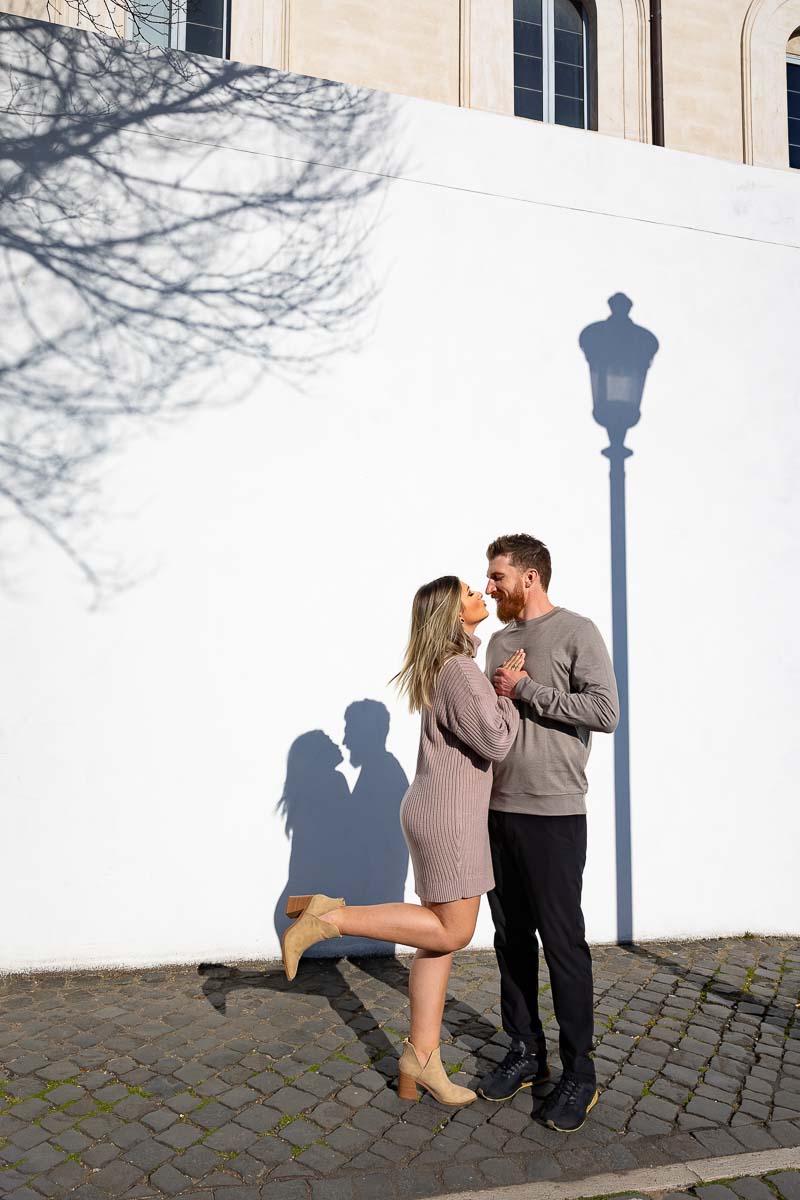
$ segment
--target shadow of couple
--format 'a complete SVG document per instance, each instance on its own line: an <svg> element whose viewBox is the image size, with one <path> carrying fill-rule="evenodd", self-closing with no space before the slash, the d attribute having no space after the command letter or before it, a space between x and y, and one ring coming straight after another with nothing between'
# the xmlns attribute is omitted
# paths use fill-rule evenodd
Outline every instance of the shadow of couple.
<svg viewBox="0 0 800 1200"><path fill-rule="evenodd" d="M399 762L386 748L391 718L384 704L366 698L347 706L342 744L359 773L352 790L339 768L345 759L337 742L319 728L299 735L289 749L285 782L277 808L291 844L288 877L275 906L274 925L279 938L288 924L284 908L288 895L321 892L359 905L403 901L409 857L399 820L399 807L409 782ZM203 993L218 1013L225 1015L229 996L236 991L292 991L293 995L324 996L333 1010L361 1041L370 1061L386 1076L394 1073L397 1048L372 1014L353 990L336 961L347 958L383 989L400 995L404 1009L408 998L408 968L394 956L395 944L347 936L324 944L323 956L305 955L294 983L288 985L282 970L241 969L223 964L201 963L197 971L204 977ZM482 1043L496 1034L496 1027L464 1003L447 1000L444 1020L450 1032ZM406 1022L401 1018L393 1023L402 1030Z"/></svg>

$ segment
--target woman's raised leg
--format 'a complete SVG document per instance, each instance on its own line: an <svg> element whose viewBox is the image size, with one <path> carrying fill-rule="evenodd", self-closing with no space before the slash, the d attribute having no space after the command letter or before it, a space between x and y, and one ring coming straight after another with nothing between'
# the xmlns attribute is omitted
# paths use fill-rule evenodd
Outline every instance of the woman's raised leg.
<svg viewBox="0 0 800 1200"><path fill-rule="evenodd" d="M397 942L404 945L441 954L450 954L468 944L474 932L480 897L473 897L445 903L427 903L422 905L403 903L389 903L365 906L344 906L321 915L321 919L335 925L340 934L366 937L378 940Z"/></svg>

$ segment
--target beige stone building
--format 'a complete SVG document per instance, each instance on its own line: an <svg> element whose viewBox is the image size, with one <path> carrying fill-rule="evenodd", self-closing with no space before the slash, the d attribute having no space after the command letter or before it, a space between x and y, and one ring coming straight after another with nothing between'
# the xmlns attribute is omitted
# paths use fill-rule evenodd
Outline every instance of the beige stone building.
<svg viewBox="0 0 800 1200"><path fill-rule="evenodd" d="M729 160L781 168L800 167L800 0L551 0L346 0L125 0L130 9L118 8L114 32L189 50L463 106L563 124ZM91 28L93 4L97 10L94 27L109 30L104 0L0 0L5 11Z"/></svg>

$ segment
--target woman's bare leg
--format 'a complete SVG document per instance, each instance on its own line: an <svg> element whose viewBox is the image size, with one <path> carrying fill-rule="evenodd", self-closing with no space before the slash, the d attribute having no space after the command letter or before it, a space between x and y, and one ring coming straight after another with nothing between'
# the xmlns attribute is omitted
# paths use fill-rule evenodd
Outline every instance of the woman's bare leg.
<svg viewBox="0 0 800 1200"><path fill-rule="evenodd" d="M474 931L480 897L472 897L447 903L423 905L403 903L389 903L365 906L345 906L328 912L320 918L335 925L341 934L367 937L377 940L397 942L414 948L444 953L449 953L469 943Z"/></svg>
<svg viewBox="0 0 800 1200"><path fill-rule="evenodd" d="M409 979L410 1019L409 1039L417 1052L422 1065L441 1040L441 1027L448 983L452 966L453 954L421 949L417 949L412 962Z"/></svg>
<svg viewBox="0 0 800 1200"><path fill-rule="evenodd" d="M369 906L344 907L326 914L324 918L337 926L341 933L375 938L418 947L410 970L409 989L411 1017L409 1039L423 1062L440 1043L442 1018L454 951L468 944L474 932L480 901L478 896L442 904L428 903L421 905L398 903Z"/></svg>
<svg viewBox="0 0 800 1200"><path fill-rule="evenodd" d="M412 962L409 981L411 1027L409 1039L423 1062L440 1043L442 1019L454 952L418 948ZM425 904L426 908L448 927L459 932L461 945L467 945L474 933L480 901L478 896L446 904Z"/></svg>

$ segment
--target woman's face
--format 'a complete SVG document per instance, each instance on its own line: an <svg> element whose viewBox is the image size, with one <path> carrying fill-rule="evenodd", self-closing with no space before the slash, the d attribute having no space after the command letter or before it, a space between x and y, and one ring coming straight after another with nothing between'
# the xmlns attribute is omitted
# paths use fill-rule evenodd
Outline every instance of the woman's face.
<svg viewBox="0 0 800 1200"><path fill-rule="evenodd" d="M482 593L471 590L467 584L462 582L461 586L462 592L461 598L462 602L461 613L465 626L476 626L489 615Z"/></svg>

